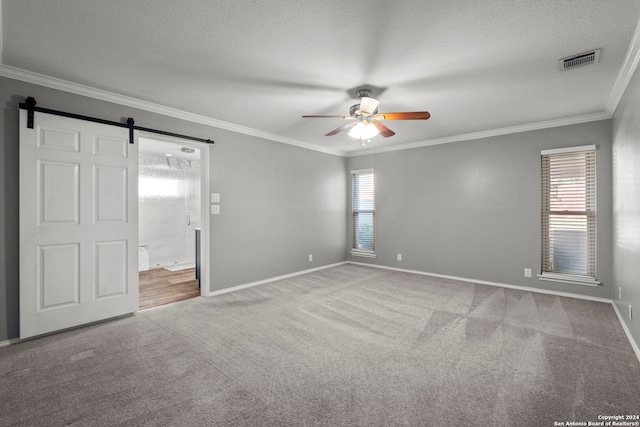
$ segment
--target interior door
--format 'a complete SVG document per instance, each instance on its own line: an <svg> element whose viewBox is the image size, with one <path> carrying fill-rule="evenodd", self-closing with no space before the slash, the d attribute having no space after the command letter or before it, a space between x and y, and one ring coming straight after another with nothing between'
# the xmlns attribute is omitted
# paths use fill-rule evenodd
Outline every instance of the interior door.
<svg viewBox="0 0 640 427"><path fill-rule="evenodd" d="M27 128L27 111L20 110L20 337L26 338L138 311L137 255L138 251L137 163L137 144L129 144L128 129L36 112L34 129Z"/></svg>

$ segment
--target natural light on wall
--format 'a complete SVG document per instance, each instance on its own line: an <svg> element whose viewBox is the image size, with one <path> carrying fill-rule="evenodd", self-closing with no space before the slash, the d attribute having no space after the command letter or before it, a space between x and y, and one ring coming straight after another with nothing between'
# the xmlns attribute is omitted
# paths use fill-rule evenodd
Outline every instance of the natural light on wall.
<svg viewBox="0 0 640 427"><path fill-rule="evenodd" d="M139 196L149 198L173 198L181 196L181 186L178 180L169 178L151 177L144 177L142 175L139 179Z"/></svg>

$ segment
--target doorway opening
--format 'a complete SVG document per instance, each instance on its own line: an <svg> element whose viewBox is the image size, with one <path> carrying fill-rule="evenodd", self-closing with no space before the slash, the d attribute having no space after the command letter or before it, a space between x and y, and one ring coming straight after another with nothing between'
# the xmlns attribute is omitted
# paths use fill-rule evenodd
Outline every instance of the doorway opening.
<svg viewBox="0 0 640 427"><path fill-rule="evenodd" d="M183 140L139 136L138 191L139 244L138 252L139 290L139 309L141 310L188 299L207 294L208 284L208 271L204 256L208 251L208 231L208 224L203 195L208 194L208 180L205 173L208 169L208 149L206 145Z"/></svg>

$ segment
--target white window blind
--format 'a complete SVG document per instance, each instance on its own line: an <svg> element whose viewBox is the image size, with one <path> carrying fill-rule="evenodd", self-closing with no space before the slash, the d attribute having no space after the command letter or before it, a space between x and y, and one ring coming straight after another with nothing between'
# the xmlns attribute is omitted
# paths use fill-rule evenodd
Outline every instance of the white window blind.
<svg viewBox="0 0 640 427"><path fill-rule="evenodd" d="M366 170L352 171L352 209L353 231L353 240L352 253L374 254L375 248L375 202L374 179L374 172L371 168Z"/></svg>
<svg viewBox="0 0 640 427"><path fill-rule="evenodd" d="M596 156L595 145L571 149L548 150L542 152L542 278L565 279L572 282L594 282L596 278Z"/></svg>

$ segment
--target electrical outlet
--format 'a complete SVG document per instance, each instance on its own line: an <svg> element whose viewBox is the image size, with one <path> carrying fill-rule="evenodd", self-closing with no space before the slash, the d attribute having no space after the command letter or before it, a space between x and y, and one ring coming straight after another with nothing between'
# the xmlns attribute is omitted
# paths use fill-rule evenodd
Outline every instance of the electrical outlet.
<svg viewBox="0 0 640 427"><path fill-rule="evenodd" d="M313 255L311 254L309 254L308 258L309 262L312 262L313 260Z"/></svg>
<svg viewBox="0 0 640 427"><path fill-rule="evenodd" d="M618 297L619 301L621 298L622 300L621 293L622 290L620 286L618 288Z"/></svg>
<svg viewBox="0 0 640 427"><path fill-rule="evenodd" d="M527 277L531 277L531 269L529 268L525 268L524 271L524 276Z"/></svg>
<svg viewBox="0 0 640 427"><path fill-rule="evenodd" d="M629 319L631 322L632 318L632 307L633 306L629 305Z"/></svg>
<svg viewBox="0 0 640 427"><path fill-rule="evenodd" d="M402 254L398 253L397 256L397 261L402 261Z"/></svg>

